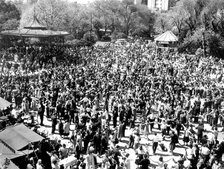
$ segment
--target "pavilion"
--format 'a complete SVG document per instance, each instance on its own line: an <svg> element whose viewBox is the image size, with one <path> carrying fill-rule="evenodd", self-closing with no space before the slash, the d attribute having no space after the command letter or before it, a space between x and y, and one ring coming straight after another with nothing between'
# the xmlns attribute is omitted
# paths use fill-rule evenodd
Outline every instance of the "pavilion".
<svg viewBox="0 0 224 169"><path fill-rule="evenodd" d="M161 49L165 48L168 49L166 48L170 49L170 48L172 49L177 47L178 37L175 35L174 35L172 31L166 31L166 32L162 34L155 38L156 46L157 49Z"/></svg>
<svg viewBox="0 0 224 169"><path fill-rule="evenodd" d="M32 38L40 38L57 37L63 37L67 35L69 35L69 33L64 31L55 31L47 29L48 28L44 26L40 24L40 23L36 16L34 16L33 19L30 24L29 24L21 29L15 30L6 30L1 32L0 34L4 36L12 36Z"/></svg>

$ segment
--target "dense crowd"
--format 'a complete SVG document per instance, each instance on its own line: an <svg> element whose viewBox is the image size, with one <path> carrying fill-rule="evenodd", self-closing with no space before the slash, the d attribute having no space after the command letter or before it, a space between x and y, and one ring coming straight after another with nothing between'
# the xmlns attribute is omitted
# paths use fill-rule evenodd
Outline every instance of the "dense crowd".
<svg viewBox="0 0 224 169"><path fill-rule="evenodd" d="M58 140L54 144L48 139L41 141L37 152L38 160L28 159L27 168L46 169L53 169L64 168L58 164L62 160L73 154L77 161L72 168L94 169L101 168L109 169L122 168L131 169L130 155L124 150L129 148L135 150L137 157L135 161L136 165L142 169L148 169L155 162L158 168L186 168L197 169L209 168L216 169L221 168L224 149L224 142L218 140L219 129L223 129L223 61L212 57L205 58L201 56L182 54L167 51L155 53L146 42L138 40L121 44L113 43L105 48L96 47L76 49L78 52L72 49L68 49L70 56L79 57L80 62L71 59L71 62L51 64L43 59L44 66L36 67L31 71L24 71L25 67L14 70L6 66L2 68L0 83L0 96L14 103L12 111L14 122L23 122L23 115L30 115L33 124L35 124L35 113L30 112L37 112L39 124L43 125L44 115L52 121L52 135L57 129L62 139L70 139L73 145L69 148ZM149 157L156 154L158 146L164 151L170 151L170 155L175 155L175 149L177 145L186 148L186 152L178 160L172 159L174 165L168 165L161 155L158 161L154 161ZM122 149L119 144L126 135L127 128L132 131L126 148ZM143 136L148 140L148 144L143 145L139 142ZM212 127L212 131L206 131L204 124L209 123ZM170 141L169 147L164 146L163 141ZM70 131L70 124L75 124L75 130ZM149 153L148 149L152 149L152 153ZM184 144L180 145L181 138Z"/></svg>

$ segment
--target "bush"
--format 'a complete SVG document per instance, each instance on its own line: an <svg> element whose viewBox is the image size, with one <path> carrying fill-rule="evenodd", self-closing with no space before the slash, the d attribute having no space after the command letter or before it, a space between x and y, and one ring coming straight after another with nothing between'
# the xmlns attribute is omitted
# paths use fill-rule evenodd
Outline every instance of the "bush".
<svg viewBox="0 0 224 169"><path fill-rule="evenodd" d="M91 46L93 43L89 41L83 40L85 39L77 40L79 39L76 39L72 40L68 41L67 40L66 45L77 46L75 47L87 46Z"/></svg>
<svg viewBox="0 0 224 169"><path fill-rule="evenodd" d="M107 41L105 42L110 41L111 41L111 38L108 36L103 36L101 40L102 41Z"/></svg>
<svg viewBox="0 0 224 169"><path fill-rule="evenodd" d="M199 29L195 31L193 35L188 34L190 35L186 35L188 36L184 39L183 44L182 42L178 48L178 51L181 52L186 52L190 54L195 54L198 48L202 48L202 31Z"/></svg>
<svg viewBox="0 0 224 169"><path fill-rule="evenodd" d="M196 52L195 53L196 56L203 56L204 51L203 50L202 48L198 48Z"/></svg>
<svg viewBox="0 0 224 169"><path fill-rule="evenodd" d="M216 34L213 32L211 32L207 34L206 37L207 44L206 44L208 52L213 56L220 57L218 58L223 58L224 46L224 38L219 35L220 34Z"/></svg>
<svg viewBox="0 0 224 169"><path fill-rule="evenodd" d="M114 31L111 36L111 37L113 40L122 39L126 39L127 37L127 35L122 32L118 32Z"/></svg>
<svg viewBox="0 0 224 169"><path fill-rule="evenodd" d="M98 40L98 36L94 33L96 32L90 32L92 33L88 32L84 34L83 39L87 42L94 43Z"/></svg>
<svg viewBox="0 0 224 169"><path fill-rule="evenodd" d="M119 32L117 35L117 39L126 39L127 37L127 35L122 32Z"/></svg>

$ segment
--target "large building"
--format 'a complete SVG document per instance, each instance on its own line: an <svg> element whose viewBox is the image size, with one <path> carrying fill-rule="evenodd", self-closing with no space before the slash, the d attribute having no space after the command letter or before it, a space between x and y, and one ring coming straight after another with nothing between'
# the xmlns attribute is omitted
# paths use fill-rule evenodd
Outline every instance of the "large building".
<svg viewBox="0 0 224 169"><path fill-rule="evenodd" d="M167 11L169 8L169 0L134 0L135 2L135 4L141 4L145 5L151 10L158 10Z"/></svg>

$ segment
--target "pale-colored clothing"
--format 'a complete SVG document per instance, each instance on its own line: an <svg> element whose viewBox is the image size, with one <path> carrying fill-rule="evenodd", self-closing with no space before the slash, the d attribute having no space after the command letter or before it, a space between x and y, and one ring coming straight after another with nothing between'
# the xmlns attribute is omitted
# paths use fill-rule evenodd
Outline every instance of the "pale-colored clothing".
<svg viewBox="0 0 224 169"><path fill-rule="evenodd" d="M69 134L70 128L70 123L68 122L66 122L64 126L64 132L65 134Z"/></svg>
<svg viewBox="0 0 224 169"><path fill-rule="evenodd" d="M86 158L87 162L86 160L87 164L87 169L96 169L96 164L94 158L96 158L93 154L89 154Z"/></svg>

